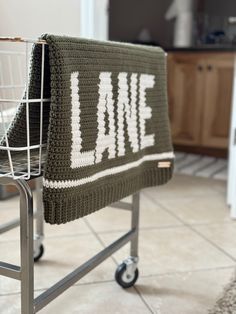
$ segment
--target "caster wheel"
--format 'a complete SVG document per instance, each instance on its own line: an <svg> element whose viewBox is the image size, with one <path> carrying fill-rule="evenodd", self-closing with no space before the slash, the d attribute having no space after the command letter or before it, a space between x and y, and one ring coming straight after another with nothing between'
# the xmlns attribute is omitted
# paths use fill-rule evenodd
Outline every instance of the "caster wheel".
<svg viewBox="0 0 236 314"><path fill-rule="evenodd" d="M137 267L131 276L127 271L127 266L124 262L117 267L117 269L115 275L115 279L116 281L121 287L126 288L132 287L134 285L138 278L139 274L138 268Z"/></svg>
<svg viewBox="0 0 236 314"><path fill-rule="evenodd" d="M34 262L36 262L40 260L44 253L44 246L41 244L36 252L34 252Z"/></svg>

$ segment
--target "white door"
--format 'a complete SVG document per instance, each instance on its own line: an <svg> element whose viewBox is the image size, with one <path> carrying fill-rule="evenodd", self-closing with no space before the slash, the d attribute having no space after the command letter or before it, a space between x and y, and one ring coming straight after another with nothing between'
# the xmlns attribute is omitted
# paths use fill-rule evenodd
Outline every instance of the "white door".
<svg viewBox="0 0 236 314"><path fill-rule="evenodd" d="M107 40L108 38L108 0L80 0L80 37L102 40Z"/></svg>
<svg viewBox="0 0 236 314"><path fill-rule="evenodd" d="M229 165L228 184L228 204L230 205L231 209L231 216L232 218L236 218L236 58L235 56L234 67L234 77L233 88L232 109L231 129L230 136L229 158Z"/></svg>

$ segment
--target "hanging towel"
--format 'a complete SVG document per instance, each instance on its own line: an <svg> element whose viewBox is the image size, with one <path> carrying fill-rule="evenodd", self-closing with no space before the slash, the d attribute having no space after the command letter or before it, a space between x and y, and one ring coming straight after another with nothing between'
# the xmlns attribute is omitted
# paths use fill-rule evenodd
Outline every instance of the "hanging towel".
<svg viewBox="0 0 236 314"><path fill-rule="evenodd" d="M43 139L47 145L47 149L43 175L43 195L45 218L46 222L53 224L65 223L87 215L125 197L143 188L166 183L172 177L174 155L170 136L166 87L166 63L165 52L160 48L135 45L123 43L106 42L51 35L43 35L47 43L45 54L45 69L44 98L50 97L51 103L44 106L44 116ZM32 60L29 93L29 98L40 97L41 65L41 45L35 45ZM25 104L21 104L14 121L8 131L9 142L18 145L25 141ZM39 124L35 122L39 117L39 106L30 105L30 131L31 145L37 143L39 139ZM21 127L20 134L17 134L19 125Z"/></svg>

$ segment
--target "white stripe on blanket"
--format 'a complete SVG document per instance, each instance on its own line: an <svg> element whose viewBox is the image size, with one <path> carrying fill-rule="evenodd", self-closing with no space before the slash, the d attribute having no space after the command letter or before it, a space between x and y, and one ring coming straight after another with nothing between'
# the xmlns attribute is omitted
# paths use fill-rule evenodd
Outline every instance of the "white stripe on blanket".
<svg viewBox="0 0 236 314"><path fill-rule="evenodd" d="M113 175L120 173L139 166L146 161L153 161L157 160L174 159L174 156L175 157L173 152L167 152L165 153L146 155L141 158L140 159L126 164L101 171L89 177L82 178L77 180L72 180L54 181L48 180L43 178L43 186L53 189L58 189L69 188L79 186L96 181L97 180L106 176Z"/></svg>

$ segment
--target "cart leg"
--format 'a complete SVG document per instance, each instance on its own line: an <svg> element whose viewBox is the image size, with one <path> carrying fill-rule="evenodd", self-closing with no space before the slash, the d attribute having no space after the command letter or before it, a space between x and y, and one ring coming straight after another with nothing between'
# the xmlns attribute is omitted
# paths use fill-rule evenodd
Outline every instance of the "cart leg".
<svg viewBox="0 0 236 314"><path fill-rule="evenodd" d="M43 241L44 235L44 222L43 211L42 192L42 177L40 177L36 179L36 204L37 208L36 221L36 235L42 238Z"/></svg>
<svg viewBox="0 0 236 314"><path fill-rule="evenodd" d="M20 192L20 240L21 262L21 314L34 314L34 270L33 247L33 199L30 187L28 185L24 180L17 180L16 185Z"/></svg>
<svg viewBox="0 0 236 314"><path fill-rule="evenodd" d="M135 232L135 236L131 241L131 248L130 252L131 257L138 259L138 244L139 226L139 219L140 201L140 193L138 192L132 195L132 214L131 227L136 230Z"/></svg>
<svg viewBox="0 0 236 314"><path fill-rule="evenodd" d="M42 191L42 177L40 177L36 179L36 211L37 209L36 216L36 232L34 236L34 260L35 262L39 260L42 256L44 252L43 242L44 236L44 221L43 210Z"/></svg>
<svg viewBox="0 0 236 314"><path fill-rule="evenodd" d="M140 204L139 206L140 199L140 195L138 191L137 193L133 194L132 199L132 209L131 228L135 231L130 244L130 256L126 259L119 265L118 266L115 275L115 279L119 285L123 287L124 288L129 288L133 286L137 280L139 275L138 266L138 246L139 224L139 212Z"/></svg>

